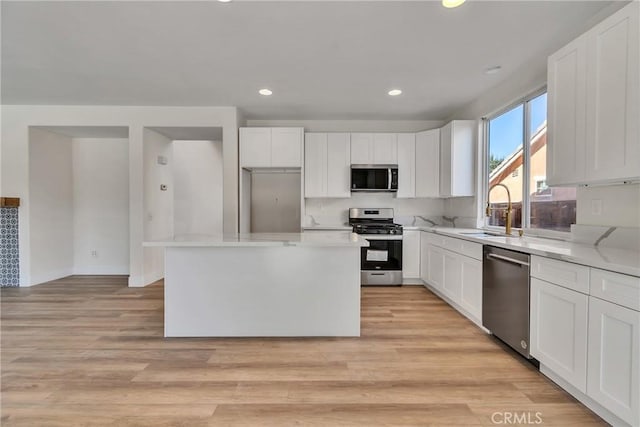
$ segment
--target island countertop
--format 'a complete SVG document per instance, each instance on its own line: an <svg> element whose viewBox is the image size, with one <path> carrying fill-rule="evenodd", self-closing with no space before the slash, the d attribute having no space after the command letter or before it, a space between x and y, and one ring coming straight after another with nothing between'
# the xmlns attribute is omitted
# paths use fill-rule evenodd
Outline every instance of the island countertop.
<svg viewBox="0 0 640 427"><path fill-rule="evenodd" d="M368 241L357 234L347 231L342 232L287 233L236 233L213 235L182 235L169 238L147 241L142 244L146 247L271 247L294 246L337 247L365 247L369 245Z"/></svg>

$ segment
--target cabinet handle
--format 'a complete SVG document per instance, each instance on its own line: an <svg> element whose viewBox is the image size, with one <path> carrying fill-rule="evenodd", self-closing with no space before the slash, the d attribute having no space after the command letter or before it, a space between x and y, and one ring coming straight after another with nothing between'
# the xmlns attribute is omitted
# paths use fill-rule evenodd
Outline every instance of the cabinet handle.
<svg viewBox="0 0 640 427"><path fill-rule="evenodd" d="M487 254L487 258L494 259L519 265L522 266L529 266L529 263L504 256L495 254Z"/></svg>

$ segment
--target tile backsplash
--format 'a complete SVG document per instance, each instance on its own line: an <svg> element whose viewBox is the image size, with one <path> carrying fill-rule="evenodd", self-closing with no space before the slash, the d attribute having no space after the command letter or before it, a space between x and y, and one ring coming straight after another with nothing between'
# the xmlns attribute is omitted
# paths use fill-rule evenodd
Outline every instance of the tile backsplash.
<svg viewBox="0 0 640 427"><path fill-rule="evenodd" d="M2 207L0 210L0 287L15 287L19 286L19 257L18 234L18 207Z"/></svg>

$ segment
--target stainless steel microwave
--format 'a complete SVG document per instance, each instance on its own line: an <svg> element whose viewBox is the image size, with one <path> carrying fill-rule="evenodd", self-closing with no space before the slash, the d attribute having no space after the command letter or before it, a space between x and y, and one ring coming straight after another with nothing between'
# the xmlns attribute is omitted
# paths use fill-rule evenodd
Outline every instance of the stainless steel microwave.
<svg viewBox="0 0 640 427"><path fill-rule="evenodd" d="M351 192L397 192L398 188L398 165L351 165Z"/></svg>

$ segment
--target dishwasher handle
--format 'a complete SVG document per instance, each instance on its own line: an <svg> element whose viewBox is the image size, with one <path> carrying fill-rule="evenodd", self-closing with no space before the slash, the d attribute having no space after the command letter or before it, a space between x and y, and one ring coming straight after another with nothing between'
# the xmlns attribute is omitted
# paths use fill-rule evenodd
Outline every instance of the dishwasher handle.
<svg viewBox="0 0 640 427"><path fill-rule="evenodd" d="M529 266L529 263L512 258L501 255L489 253L486 258L498 260L522 266Z"/></svg>

